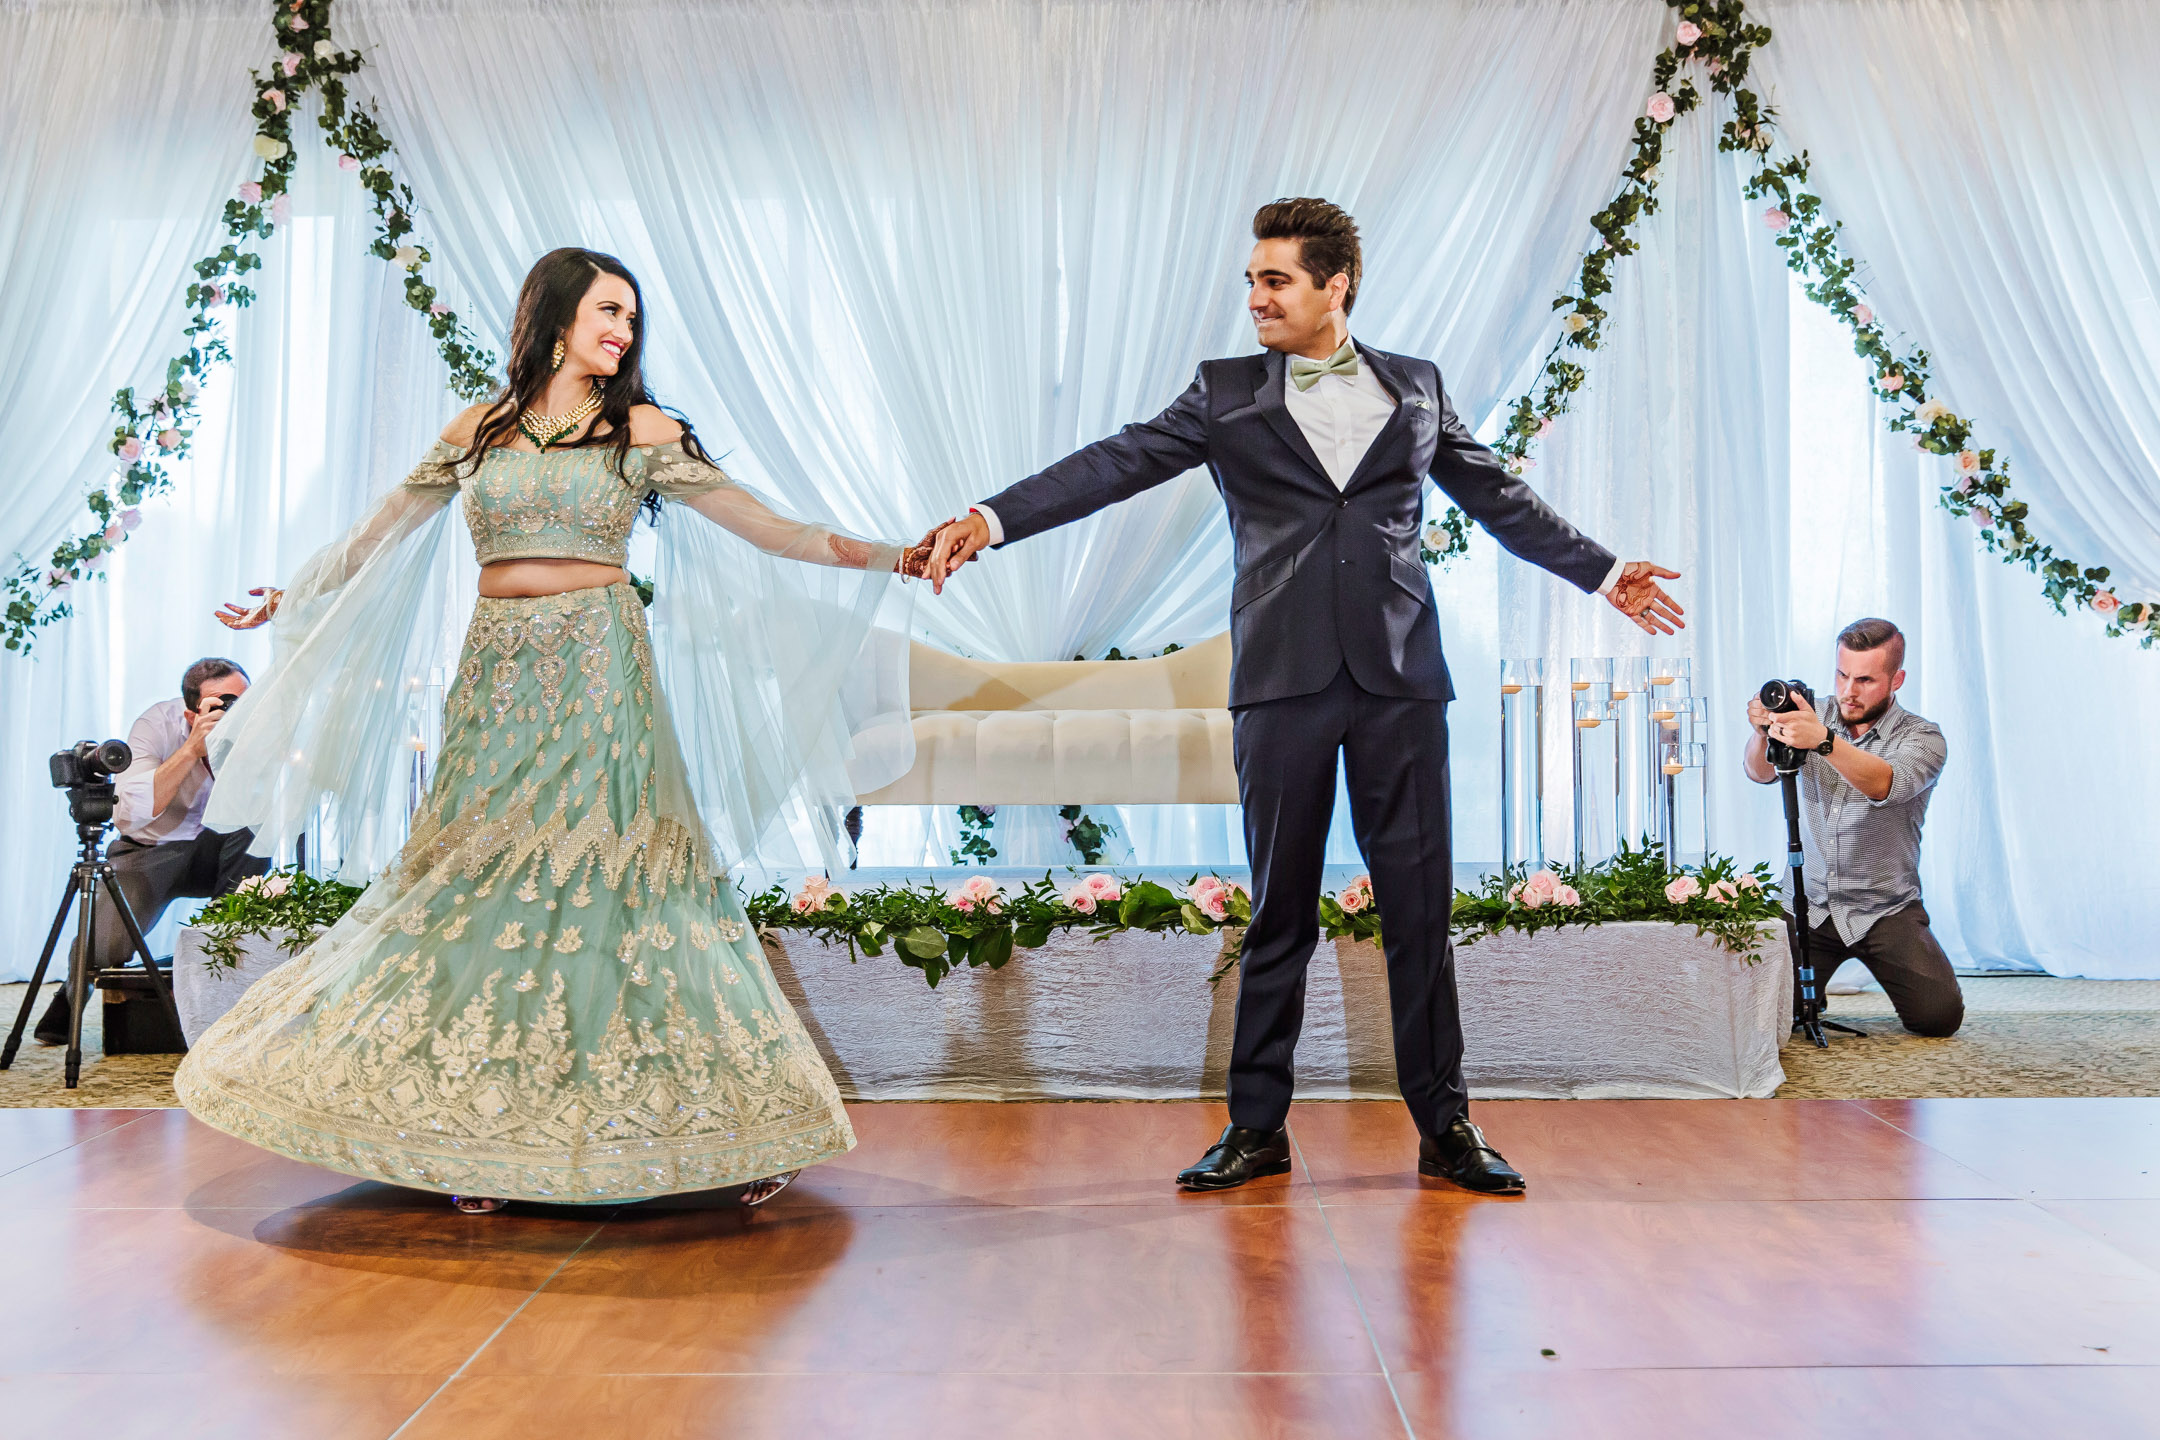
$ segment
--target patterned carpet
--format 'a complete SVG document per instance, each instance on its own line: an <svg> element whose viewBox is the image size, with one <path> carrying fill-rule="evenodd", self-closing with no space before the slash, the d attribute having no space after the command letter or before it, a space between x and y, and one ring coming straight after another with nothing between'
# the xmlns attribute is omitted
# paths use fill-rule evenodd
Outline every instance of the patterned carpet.
<svg viewBox="0 0 2160 1440"><path fill-rule="evenodd" d="M2107 1096L2160 1096L2160 981L2106 981L1994 976L1964 978L1967 1022L1954 1038L1930 1039L1910 1035L1898 1025L1886 998L1878 992L1831 997L1831 1016L1867 1031L1864 1037L1834 1035L1828 1051L1790 1042L1782 1053L1788 1081L1778 1092L1781 1098L1845 1098ZM71 1093L62 1086L62 1050L25 1041L12 1069L0 1073L0 1108L57 1106L154 1108L175 1106L170 1080L179 1056L102 1056L98 1005L87 1012L84 1066L80 1086ZM21 1003L23 984L0 985L0 1037Z"/></svg>

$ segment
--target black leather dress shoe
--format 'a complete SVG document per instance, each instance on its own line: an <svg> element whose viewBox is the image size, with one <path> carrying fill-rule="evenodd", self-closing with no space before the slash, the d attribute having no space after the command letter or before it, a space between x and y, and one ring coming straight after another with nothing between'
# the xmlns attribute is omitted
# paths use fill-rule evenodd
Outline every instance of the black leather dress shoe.
<svg viewBox="0 0 2160 1440"><path fill-rule="evenodd" d="M1194 1165L1178 1173L1177 1185L1190 1190L1219 1190L1237 1187L1253 1179L1287 1173L1291 1167L1286 1129L1262 1130L1231 1125L1227 1126L1218 1142Z"/></svg>
<svg viewBox="0 0 2160 1440"><path fill-rule="evenodd" d="M1438 1137L1424 1137L1420 1143L1419 1174L1448 1180L1469 1190L1497 1194L1520 1194L1526 1189L1526 1181L1487 1141L1480 1128L1463 1116L1454 1120Z"/></svg>

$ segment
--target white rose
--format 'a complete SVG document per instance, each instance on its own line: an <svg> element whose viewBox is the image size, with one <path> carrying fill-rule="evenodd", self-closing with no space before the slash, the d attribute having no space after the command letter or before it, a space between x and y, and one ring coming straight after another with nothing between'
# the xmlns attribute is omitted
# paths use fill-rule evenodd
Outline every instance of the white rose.
<svg viewBox="0 0 2160 1440"><path fill-rule="evenodd" d="M1579 311L1568 313L1562 321L1563 327L1569 334L1577 334L1590 327L1590 319Z"/></svg>
<svg viewBox="0 0 2160 1440"><path fill-rule="evenodd" d="M288 153L289 147L286 143L267 135L257 134L253 143L255 152L262 158L268 161L276 161Z"/></svg>
<svg viewBox="0 0 2160 1440"><path fill-rule="evenodd" d="M1924 426L1931 426L1937 421L1950 415L1949 407L1939 400L1931 399L1926 402L1915 411L1915 419Z"/></svg>
<svg viewBox="0 0 2160 1440"><path fill-rule="evenodd" d="M287 894L291 887L291 877L284 875L272 875L264 878L261 890L266 895L274 897Z"/></svg>
<svg viewBox="0 0 2160 1440"><path fill-rule="evenodd" d="M416 246L399 246L391 259L393 263L409 270L418 269L420 262L420 251Z"/></svg>
<svg viewBox="0 0 2160 1440"><path fill-rule="evenodd" d="M329 39L320 39L313 45L313 52L318 59L330 59L336 52L336 48Z"/></svg>

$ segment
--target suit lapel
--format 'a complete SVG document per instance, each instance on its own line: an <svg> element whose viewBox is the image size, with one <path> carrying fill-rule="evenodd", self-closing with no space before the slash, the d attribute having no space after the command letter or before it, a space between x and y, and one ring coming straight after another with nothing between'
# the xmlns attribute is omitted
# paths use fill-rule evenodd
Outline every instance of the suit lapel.
<svg viewBox="0 0 2160 1440"><path fill-rule="evenodd" d="M1281 352L1269 350L1264 353L1261 380L1255 392L1255 402L1263 417L1284 444L1308 466L1314 476L1333 494L1334 485L1300 428L1288 412L1284 397L1287 380L1287 362Z"/></svg>
<svg viewBox="0 0 2160 1440"><path fill-rule="evenodd" d="M1388 457L1400 443L1408 425L1407 412L1410 407L1404 378L1389 355L1358 345L1358 351L1362 362L1371 368L1373 374L1396 402L1394 409L1359 461L1342 490L1346 495L1389 463Z"/></svg>

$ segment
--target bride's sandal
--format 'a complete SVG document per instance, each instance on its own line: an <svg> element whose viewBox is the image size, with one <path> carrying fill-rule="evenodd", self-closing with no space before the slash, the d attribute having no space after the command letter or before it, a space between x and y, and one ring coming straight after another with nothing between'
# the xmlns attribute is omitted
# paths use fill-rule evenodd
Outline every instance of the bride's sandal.
<svg viewBox="0 0 2160 1440"><path fill-rule="evenodd" d="M505 1198L451 1195L451 1203L456 1210L464 1214L484 1214L498 1212L507 1208L510 1202Z"/></svg>
<svg viewBox="0 0 2160 1440"><path fill-rule="evenodd" d="M764 1204L782 1191L800 1174L800 1170L792 1170L751 1182L741 1191L740 1202L745 1208L755 1208Z"/></svg>

